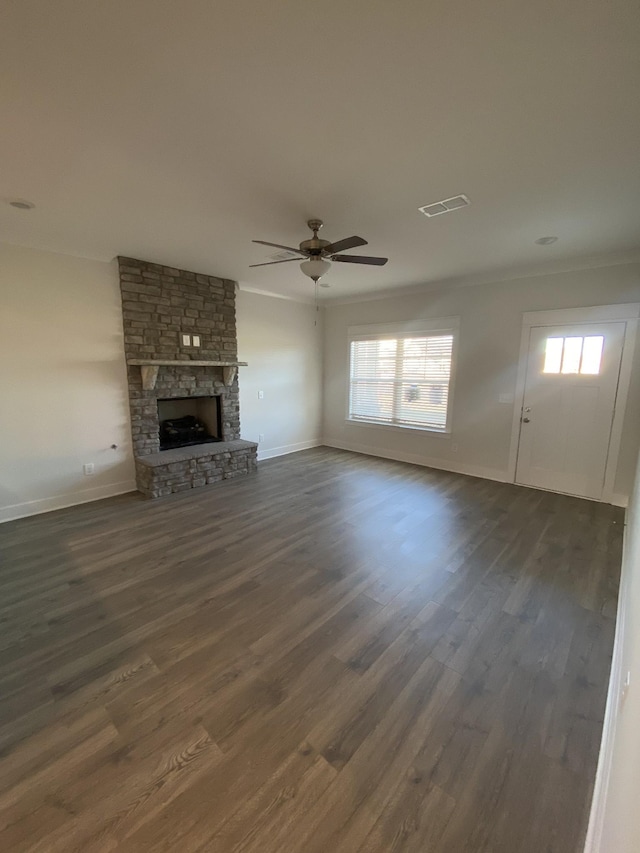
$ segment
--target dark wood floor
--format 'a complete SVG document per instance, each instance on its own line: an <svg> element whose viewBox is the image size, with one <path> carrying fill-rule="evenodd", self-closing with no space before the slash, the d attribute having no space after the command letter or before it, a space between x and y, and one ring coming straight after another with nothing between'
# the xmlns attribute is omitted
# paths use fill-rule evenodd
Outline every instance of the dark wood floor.
<svg viewBox="0 0 640 853"><path fill-rule="evenodd" d="M613 638L623 511L595 503L322 448L263 463L258 474L152 503L127 496L7 524L0 528L3 555L0 576L0 849L8 851L227 851L263 853L464 853L572 853L582 848L600 738Z"/></svg>

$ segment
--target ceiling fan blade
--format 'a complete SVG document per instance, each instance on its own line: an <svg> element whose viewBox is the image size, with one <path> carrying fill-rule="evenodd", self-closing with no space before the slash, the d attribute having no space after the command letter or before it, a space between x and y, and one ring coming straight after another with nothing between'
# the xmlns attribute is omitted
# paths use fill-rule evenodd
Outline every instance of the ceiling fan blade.
<svg viewBox="0 0 640 853"><path fill-rule="evenodd" d="M334 255L329 259L332 261L361 264L376 265L380 266L384 265L388 262L388 258L356 255Z"/></svg>
<svg viewBox="0 0 640 853"><path fill-rule="evenodd" d="M323 252L325 254L332 254L361 246L368 245L367 241L360 237L356 236L353 236L336 242L324 247Z"/></svg>
<svg viewBox="0 0 640 853"><path fill-rule="evenodd" d="M257 267L267 265L271 265L294 261L300 261L300 258L290 258L286 259L275 261L249 265L251 267Z"/></svg>
<svg viewBox="0 0 640 853"><path fill-rule="evenodd" d="M296 248L273 243L259 240L252 240L252 242L289 251L297 253L298 255L307 256L307 253L300 250L301 249Z"/></svg>

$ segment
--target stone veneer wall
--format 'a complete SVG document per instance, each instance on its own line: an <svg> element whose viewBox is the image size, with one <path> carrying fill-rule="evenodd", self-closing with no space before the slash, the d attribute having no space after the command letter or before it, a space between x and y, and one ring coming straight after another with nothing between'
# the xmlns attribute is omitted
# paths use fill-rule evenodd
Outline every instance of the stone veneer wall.
<svg viewBox="0 0 640 853"><path fill-rule="evenodd" d="M207 485L253 472L257 466L257 444L247 441L237 440L232 442L224 442L176 449L156 454L140 457L136 461L136 473L138 488L146 497L155 498Z"/></svg>
<svg viewBox="0 0 640 853"><path fill-rule="evenodd" d="M139 460L159 453L159 425L157 402L158 398L212 396L220 396L223 442L238 442L240 433L238 376L229 387L224 385L222 369L189 365L192 360L237 361L237 343L235 313L235 282L121 256L119 263L126 359L161 359L181 361L179 366L160 366L155 389L143 390L140 366L127 364L133 447L140 490L152 497L162 486L149 483L149 466L140 467ZM201 477L193 478L194 458L181 462L172 462L174 483L163 483L161 493L200 485ZM200 335L201 347L184 347L181 342L183 333ZM225 465L216 467L216 479L225 478ZM255 469L255 444L253 448L251 464L242 468ZM229 473L237 469L232 459L226 467ZM210 459L212 445L203 445L203 456L207 447ZM242 451L236 446L231 452L232 458ZM158 468L165 469L163 453L163 464L158 463ZM247 450L243 443L243 459ZM174 466L184 467L182 473Z"/></svg>

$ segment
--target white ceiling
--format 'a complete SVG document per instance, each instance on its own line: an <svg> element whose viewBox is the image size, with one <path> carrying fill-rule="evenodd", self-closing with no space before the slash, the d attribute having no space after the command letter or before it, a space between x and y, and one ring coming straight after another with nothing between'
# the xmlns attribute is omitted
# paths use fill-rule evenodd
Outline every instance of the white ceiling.
<svg viewBox="0 0 640 853"><path fill-rule="evenodd" d="M326 221L323 237L336 240L356 233L370 241L366 252L391 258L383 269L334 264L330 277L334 298L446 280L516 274L556 264L578 266L608 258L613 261L640 247L640 6L632 0L319 0L4 0L0 30L0 238L8 242L103 259L125 254L235 279L247 286L297 298L309 296L312 286L294 263L249 270L249 264L269 259L270 250L250 243L255 238L293 245L310 236L305 221L313 215ZM417 206L465 192L473 205L460 211L427 220ZM37 209L21 213L5 203L15 197L34 201ZM534 239L557 234L558 243L540 248Z"/></svg>

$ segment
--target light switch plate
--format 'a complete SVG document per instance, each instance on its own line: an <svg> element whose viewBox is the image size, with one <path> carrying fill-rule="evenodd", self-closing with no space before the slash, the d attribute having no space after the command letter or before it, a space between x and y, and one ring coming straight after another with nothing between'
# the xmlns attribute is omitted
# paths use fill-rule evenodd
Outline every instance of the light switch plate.
<svg viewBox="0 0 640 853"><path fill-rule="evenodd" d="M199 335L193 335L192 338L192 346L196 347L200 347L201 344Z"/></svg>
<svg viewBox="0 0 640 853"><path fill-rule="evenodd" d="M182 342L182 346L191 346L191 336L188 334L182 334L181 336Z"/></svg>

